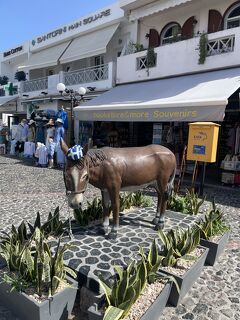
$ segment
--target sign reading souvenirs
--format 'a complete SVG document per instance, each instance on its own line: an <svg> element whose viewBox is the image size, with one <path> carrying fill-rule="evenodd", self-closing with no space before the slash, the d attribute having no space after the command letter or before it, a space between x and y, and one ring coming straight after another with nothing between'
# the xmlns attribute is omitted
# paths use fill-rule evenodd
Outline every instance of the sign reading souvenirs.
<svg viewBox="0 0 240 320"><path fill-rule="evenodd" d="M7 51L3 53L3 57L6 57L21 51L23 50L23 46L18 46L20 47L17 47L8 51Z"/></svg>
<svg viewBox="0 0 240 320"><path fill-rule="evenodd" d="M148 121L154 122L188 121L186 122L194 121L211 121L213 118L217 121L222 121L222 115L225 109L225 106L221 106L212 108L203 108L191 106L192 107L172 107L150 108L150 107L135 109L128 108L128 110L119 108L119 110L111 110L110 106L108 106L103 110L99 110L102 106L87 107L88 106L75 109L75 116L81 121L103 121L136 122L134 121L141 122ZM206 139L205 133L201 131L201 140ZM197 137L199 139L199 132ZM197 146L200 143L196 143Z"/></svg>
<svg viewBox="0 0 240 320"><path fill-rule="evenodd" d="M55 30L37 38L36 40L32 40L32 45L34 46L36 43L39 44L45 41L56 37L61 35L65 33L76 29L82 26L90 24L93 22L94 22L105 17L110 16L111 12L111 9L107 9L97 14L95 14L67 26L62 27Z"/></svg>

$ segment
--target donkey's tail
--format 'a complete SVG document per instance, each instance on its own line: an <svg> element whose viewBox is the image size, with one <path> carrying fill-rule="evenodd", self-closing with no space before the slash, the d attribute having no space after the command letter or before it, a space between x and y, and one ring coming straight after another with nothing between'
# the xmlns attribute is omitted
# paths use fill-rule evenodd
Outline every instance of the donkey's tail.
<svg viewBox="0 0 240 320"><path fill-rule="evenodd" d="M169 176L169 180L167 186L167 190L168 196L172 196L171 195L174 189L174 182L176 174L176 165L174 169L174 170L170 177Z"/></svg>

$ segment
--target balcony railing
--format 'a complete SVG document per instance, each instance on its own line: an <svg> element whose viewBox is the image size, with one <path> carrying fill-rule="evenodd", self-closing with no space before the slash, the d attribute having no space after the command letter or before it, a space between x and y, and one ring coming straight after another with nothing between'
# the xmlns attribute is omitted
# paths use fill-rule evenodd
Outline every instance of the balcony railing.
<svg viewBox="0 0 240 320"><path fill-rule="evenodd" d="M76 85L78 84L85 83L89 83L97 81L106 80L108 79L108 71L109 67L108 64L103 64L105 65L101 65L82 69L75 71L64 73L64 82L66 86Z"/></svg>
<svg viewBox="0 0 240 320"><path fill-rule="evenodd" d="M23 82L23 92L28 92L39 91L44 90L48 88L48 77L43 77L45 78L41 78L33 80Z"/></svg>
<svg viewBox="0 0 240 320"><path fill-rule="evenodd" d="M224 53L232 52L234 51L235 37L234 35L233 35L213 40L208 41L207 48L207 56L211 56Z"/></svg>
<svg viewBox="0 0 240 320"><path fill-rule="evenodd" d="M153 64L149 65L148 58L147 56L137 57L137 66L136 64L137 70L149 69L147 68L155 67L156 65L157 56L155 53L155 60L151 63Z"/></svg>

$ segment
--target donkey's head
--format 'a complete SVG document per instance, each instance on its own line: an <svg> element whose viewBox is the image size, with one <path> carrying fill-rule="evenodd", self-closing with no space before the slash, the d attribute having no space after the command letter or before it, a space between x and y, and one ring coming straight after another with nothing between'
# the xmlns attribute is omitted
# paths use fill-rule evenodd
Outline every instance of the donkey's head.
<svg viewBox="0 0 240 320"><path fill-rule="evenodd" d="M68 157L67 157L66 164L64 171L64 179L68 200L69 206L74 209L80 208L82 204L83 200L83 194L86 190L89 178L89 173L88 162L85 156L87 152L87 147L84 147L83 152L83 157L77 160L72 160ZM63 151L66 156L68 155L69 148L63 140L61 140L61 147Z"/></svg>

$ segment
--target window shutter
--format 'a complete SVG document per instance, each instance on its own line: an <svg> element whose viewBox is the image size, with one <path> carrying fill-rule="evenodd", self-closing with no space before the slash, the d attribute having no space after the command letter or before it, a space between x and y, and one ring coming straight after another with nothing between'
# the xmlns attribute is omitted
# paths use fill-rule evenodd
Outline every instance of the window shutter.
<svg viewBox="0 0 240 320"><path fill-rule="evenodd" d="M208 33L212 33L217 32L223 29L223 20L222 16L220 12L216 10L209 10L208 28Z"/></svg>
<svg viewBox="0 0 240 320"><path fill-rule="evenodd" d="M182 30L182 36L183 40L185 39L189 39L193 37L194 33L194 18L195 20L194 16L193 16L188 19L187 19L183 25Z"/></svg>
<svg viewBox="0 0 240 320"><path fill-rule="evenodd" d="M158 31L154 29L150 29L149 36L149 48L154 48L159 46L160 44L160 37Z"/></svg>

